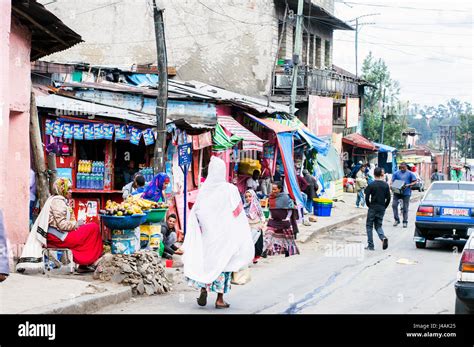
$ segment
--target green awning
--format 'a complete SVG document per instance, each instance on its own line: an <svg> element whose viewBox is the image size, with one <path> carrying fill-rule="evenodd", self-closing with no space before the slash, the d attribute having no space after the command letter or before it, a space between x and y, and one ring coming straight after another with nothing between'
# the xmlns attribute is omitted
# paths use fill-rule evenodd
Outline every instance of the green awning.
<svg viewBox="0 0 474 347"><path fill-rule="evenodd" d="M243 140L243 138L236 136L229 137L225 132L221 125L217 124L215 130L215 132L213 136L213 151L217 152L222 151L224 151L232 148L241 141Z"/></svg>

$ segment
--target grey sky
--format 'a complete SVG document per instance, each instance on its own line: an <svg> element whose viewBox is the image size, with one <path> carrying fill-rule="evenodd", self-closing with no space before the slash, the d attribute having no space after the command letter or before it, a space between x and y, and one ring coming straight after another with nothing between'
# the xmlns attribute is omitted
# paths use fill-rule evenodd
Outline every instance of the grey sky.
<svg viewBox="0 0 474 347"><path fill-rule="evenodd" d="M473 77L474 73L473 55L474 9L474 0L400 0L396 1L386 0L336 0L336 16L347 21L362 15L379 13L379 15L359 19L363 23L376 23L362 27L359 37L359 73L361 70L362 62L371 50L376 57L382 58L388 65L393 79L400 81L402 99L415 103L434 105L444 103L452 97L473 103L474 95ZM334 64L351 71L355 71L354 32L336 30L334 48Z"/></svg>

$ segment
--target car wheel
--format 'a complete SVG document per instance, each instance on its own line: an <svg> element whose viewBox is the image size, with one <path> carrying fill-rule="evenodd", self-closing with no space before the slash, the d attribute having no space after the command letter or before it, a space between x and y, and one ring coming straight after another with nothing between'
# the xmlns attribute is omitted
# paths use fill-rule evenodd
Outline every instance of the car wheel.
<svg viewBox="0 0 474 347"><path fill-rule="evenodd" d="M472 314L473 312L460 300L456 296L455 309L455 314Z"/></svg>

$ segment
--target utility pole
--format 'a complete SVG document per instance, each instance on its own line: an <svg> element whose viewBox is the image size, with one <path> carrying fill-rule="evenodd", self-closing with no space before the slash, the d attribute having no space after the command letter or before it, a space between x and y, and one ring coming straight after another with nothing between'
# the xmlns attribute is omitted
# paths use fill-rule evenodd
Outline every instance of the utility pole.
<svg viewBox="0 0 474 347"><path fill-rule="evenodd" d="M302 49L302 30L303 20L304 0L298 0L298 5L296 25L296 30L294 47L293 62L293 81L292 85L291 98L290 112L293 116L296 111L296 101L298 82L298 74L299 66L301 61Z"/></svg>
<svg viewBox="0 0 474 347"><path fill-rule="evenodd" d="M384 144L384 139L385 121L386 116L385 107L385 94L386 90L384 89L383 88L382 97L382 115L381 113L382 118L381 123L382 121L381 139L381 144ZM381 89L382 87L382 82L381 84Z"/></svg>
<svg viewBox="0 0 474 347"><path fill-rule="evenodd" d="M361 23L360 24L359 19L366 17L375 16L380 15L380 13L377 13L373 14L369 14L360 16L354 19L349 21L350 22L354 22L355 20L355 28L356 26L355 33L355 67L356 77L358 77L359 76L358 71L358 45L360 28L364 25L372 25L377 23Z"/></svg>
<svg viewBox="0 0 474 347"><path fill-rule="evenodd" d="M448 133L449 139L449 144L448 161L448 175L450 181L452 179L451 172L451 158L452 140L452 128L453 127L449 126L449 131L448 129L449 135Z"/></svg>
<svg viewBox="0 0 474 347"><path fill-rule="evenodd" d="M357 18L355 19L356 23L355 42L355 66L356 78L358 78L358 45L359 27L359 18Z"/></svg>
<svg viewBox="0 0 474 347"><path fill-rule="evenodd" d="M157 84L158 91L156 111L157 131L157 136L154 153L154 173L165 172L165 167L166 129L166 125L168 102L168 86L167 55L165 37L165 33L163 15L164 10L157 7L155 0L153 0L155 34L157 50L158 86Z"/></svg>

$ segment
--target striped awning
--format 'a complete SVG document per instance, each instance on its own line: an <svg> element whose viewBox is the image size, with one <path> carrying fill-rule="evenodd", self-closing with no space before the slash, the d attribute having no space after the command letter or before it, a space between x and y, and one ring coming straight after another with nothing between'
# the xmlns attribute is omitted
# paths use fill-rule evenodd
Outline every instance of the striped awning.
<svg viewBox="0 0 474 347"><path fill-rule="evenodd" d="M215 130L215 132L213 138L213 151L218 152L224 151L232 148L241 141L242 141L242 138L234 135L230 138L225 132L221 125L217 124Z"/></svg>
<svg viewBox="0 0 474 347"><path fill-rule="evenodd" d="M232 134L243 139L242 144L242 150L246 151L250 151L250 150L263 152L263 145L265 141L260 138L247 129L230 116L217 116L218 123Z"/></svg>

